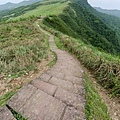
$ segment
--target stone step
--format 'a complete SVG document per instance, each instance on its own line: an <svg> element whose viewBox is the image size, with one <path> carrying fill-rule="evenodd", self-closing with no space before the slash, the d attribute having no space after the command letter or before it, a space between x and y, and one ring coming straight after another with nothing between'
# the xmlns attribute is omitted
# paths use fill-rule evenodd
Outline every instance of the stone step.
<svg viewBox="0 0 120 120"><path fill-rule="evenodd" d="M55 97L53 97L42 91L38 89L34 94L24 105L19 111L25 118L28 118L28 120L61 120L61 117L63 113L66 106L66 105L59 100L54 98Z"/></svg>
<svg viewBox="0 0 120 120"><path fill-rule="evenodd" d="M56 92L55 97L67 104L69 106L71 106L75 108L76 109L77 109L82 112L86 112L84 111L85 109L85 104L82 104L85 102L82 102L82 100L81 96L79 96L64 89L60 88L58 88Z"/></svg>
<svg viewBox="0 0 120 120"><path fill-rule="evenodd" d="M0 108L0 120L16 120L10 110L5 106L5 107Z"/></svg>
<svg viewBox="0 0 120 120"><path fill-rule="evenodd" d="M62 120L85 120L85 113L83 113L79 111L72 107L67 107L66 111L65 112L64 116Z"/></svg>
<svg viewBox="0 0 120 120"><path fill-rule="evenodd" d="M8 105L16 111L16 112L20 110L24 105L24 104L28 103L27 102L30 98L30 96L31 98L34 93L35 95L35 91L38 89L33 86L29 84L27 85L23 87L9 100Z"/></svg>
<svg viewBox="0 0 120 120"><path fill-rule="evenodd" d="M52 96L54 95L57 88L57 87L48 83L44 82L39 79L35 80L31 83L31 84L37 88L47 93Z"/></svg>
<svg viewBox="0 0 120 120"><path fill-rule="evenodd" d="M49 83L58 87L63 88L69 91L73 91L74 87L73 89L73 84L71 82L60 79L61 78L52 77L49 81Z"/></svg>

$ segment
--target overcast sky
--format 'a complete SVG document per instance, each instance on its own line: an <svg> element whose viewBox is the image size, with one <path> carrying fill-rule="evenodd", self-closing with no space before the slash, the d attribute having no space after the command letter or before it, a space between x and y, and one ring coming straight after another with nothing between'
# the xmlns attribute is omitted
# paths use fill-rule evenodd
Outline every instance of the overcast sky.
<svg viewBox="0 0 120 120"><path fill-rule="evenodd" d="M88 0L89 4L90 4L94 7L99 7L107 9L119 9L120 11L120 0Z"/></svg>
<svg viewBox="0 0 120 120"><path fill-rule="evenodd" d="M17 3L18 3L24 0L0 0L0 4L4 4L8 2Z"/></svg>

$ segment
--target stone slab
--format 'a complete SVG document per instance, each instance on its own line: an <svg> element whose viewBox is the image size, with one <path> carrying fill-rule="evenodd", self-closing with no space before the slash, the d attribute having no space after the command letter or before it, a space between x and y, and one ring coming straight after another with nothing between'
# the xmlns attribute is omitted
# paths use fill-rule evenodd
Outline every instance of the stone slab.
<svg viewBox="0 0 120 120"><path fill-rule="evenodd" d="M57 86L65 89L69 91L73 91L73 84L71 82L67 81L54 77L52 77L49 82L49 83Z"/></svg>
<svg viewBox="0 0 120 120"><path fill-rule="evenodd" d="M35 91L38 89L33 86L29 84L30 85L27 85L23 87L9 100L8 105L16 111L19 111L20 108L23 107L23 106L30 98L35 92Z"/></svg>
<svg viewBox="0 0 120 120"><path fill-rule="evenodd" d="M61 68L55 64L50 70L50 71L54 71L55 69L56 72L60 72L61 70Z"/></svg>
<svg viewBox="0 0 120 120"><path fill-rule="evenodd" d="M54 69L53 71L51 70L47 71L47 74L53 76L51 77L56 77L62 79L64 79L64 73L58 72Z"/></svg>
<svg viewBox="0 0 120 120"><path fill-rule="evenodd" d="M85 98L85 87L81 85L74 84L74 93L78 94Z"/></svg>
<svg viewBox="0 0 120 120"><path fill-rule="evenodd" d="M67 107L66 111L62 120L87 120L85 118L85 114L79 112L79 111L72 107Z"/></svg>
<svg viewBox="0 0 120 120"><path fill-rule="evenodd" d="M43 73L45 74L43 74L38 78L42 81L48 82L50 80L51 76L47 74Z"/></svg>
<svg viewBox="0 0 120 120"><path fill-rule="evenodd" d="M65 107L66 107L64 103L63 103L59 100L53 97L38 89L35 93L27 102L22 108L19 112L27 118L29 119L27 120L61 120L61 117L64 111Z"/></svg>
<svg viewBox="0 0 120 120"><path fill-rule="evenodd" d="M83 78L84 76L84 75L81 71L76 68L73 68L69 66L69 68L68 68L70 72L71 72L74 77Z"/></svg>
<svg viewBox="0 0 120 120"><path fill-rule="evenodd" d="M36 80L34 80L31 84L37 88L53 96L57 88L57 87L48 83L41 81L38 79Z"/></svg>
<svg viewBox="0 0 120 120"><path fill-rule="evenodd" d="M7 107L6 106L1 108L0 109L0 120L16 120L13 115Z"/></svg>
<svg viewBox="0 0 120 120"><path fill-rule="evenodd" d="M66 90L61 88L58 88L56 92L55 97L59 99L65 103L69 106L74 106L72 107L78 108L79 105L80 107L82 103L80 97L79 99L79 95L78 97L77 95Z"/></svg>
<svg viewBox="0 0 120 120"><path fill-rule="evenodd" d="M84 83L83 78L75 77L71 75L67 76L69 75L65 75L64 79L78 85L83 85L84 87Z"/></svg>

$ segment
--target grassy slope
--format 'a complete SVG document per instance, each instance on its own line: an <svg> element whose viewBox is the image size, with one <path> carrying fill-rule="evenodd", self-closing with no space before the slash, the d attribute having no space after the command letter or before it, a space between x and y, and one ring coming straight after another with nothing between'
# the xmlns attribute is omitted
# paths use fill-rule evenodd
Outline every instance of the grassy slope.
<svg viewBox="0 0 120 120"><path fill-rule="evenodd" d="M108 110L104 102L99 95L97 91L94 87L92 83L88 77L86 76L88 75L85 75L85 79L86 93L86 100L87 98L86 105L86 114L87 120L94 120L92 119L97 120L110 120L110 117L108 113Z"/></svg>
<svg viewBox="0 0 120 120"><path fill-rule="evenodd" d="M44 5L32 11L29 11L27 16L26 14L24 19L21 15L20 18L22 18L22 19L14 21L4 22L0 24L0 62L0 75L3 75L6 80L6 77L13 79L21 76L22 75L27 74L31 71L33 70L37 70L37 64L44 60L48 58L48 55L50 55L50 51L48 45L47 38L43 33L39 32L37 28L36 29L36 24L32 24L36 22L36 18L29 17L29 15L34 14L38 15L38 17L41 12L43 14L41 15L54 14L58 14L62 13L62 10L67 6L68 2L64 2L66 3L56 3L52 4ZM6 101L10 100L8 99L16 92L12 91L14 92L9 92L4 95L5 96L0 97L0 106L2 106L6 104ZM48 64L49 66L53 65L55 60L53 60ZM45 1L45 3L49 2L50 1ZM5 82L4 80L5 84L7 81ZM27 17L28 15L28 19Z"/></svg>
<svg viewBox="0 0 120 120"><path fill-rule="evenodd" d="M54 14L57 15L62 13L64 8L67 6L68 2L64 3L58 3L54 4L46 5L41 6L34 10L27 12L23 15L23 17L27 17L31 15L39 16L40 15L44 16L45 15L50 15Z"/></svg>
<svg viewBox="0 0 120 120"><path fill-rule="evenodd" d="M0 72L6 75L7 76L20 76L20 74L24 74L29 71L37 69L37 67L36 63L40 62L43 60L41 59L46 59L48 56L48 51L49 51L45 36L37 30L37 28L32 24L30 23L34 23L36 19L35 18L31 19L27 18L29 19L23 20L25 21L12 22L0 25L0 31L1 36L0 37L0 49L1 47L0 54Z"/></svg>
<svg viewBox="0 0 120 120"><path fill-rule="evenodd" d="M39 15L44 16L51 15L55 14L53 15L58 15L62 13L65 7L67 7L67 6L69 2L70 1L66 2L68 1L64 2L59 1L61 2L57 1L55 4L52 0L51 2L52 2L54 3L44 4L48 2L50 1L48 1L46 2L44 2L43 5L41 5L35 9L28 11L27 11L23 14L20 16L13 18L13 20L15 20L21 18L21 17L24 18L31 16L34 16L32 15L37 16L41 16Z"/></svg>

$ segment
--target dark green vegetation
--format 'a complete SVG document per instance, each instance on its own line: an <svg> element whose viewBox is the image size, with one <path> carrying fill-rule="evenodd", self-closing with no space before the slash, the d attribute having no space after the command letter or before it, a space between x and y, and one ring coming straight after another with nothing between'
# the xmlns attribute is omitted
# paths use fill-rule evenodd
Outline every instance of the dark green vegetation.
<svg viewBox="0 0 120 120"><path fill-rule="evenodd" d="M117 33L106 25L103 21L96 16L86 9L81 5L81 1L86 5L87 8L88 4L83 2L83 0L80 1L79 0L75 0L71 3L68 4L70 5L66 8L64 10L63 14L62 14L58 16L52 15L54 16L47 17L44 22L47 26L54 28L59 31L63 32L63 33L75 38L82 38L83 41L88 44L91 44L96 47L100 50L105 50L103 51L108 52L114 54L119 54L120 52L120 41ZM67 30L66 28L67 26Z"/></svg>
<svg viewBox="0 0 120 120"><path fill-rule="evenodd" d="M85 79L86 91L86 100L87 98L86 105L86 114L87 120L94 120L92 119L97 120L110 120L110 116L109 116L107 107L104 102L99 95L97 91L94 87L93 85L87 76L88 75L85 75Z"/></svg>
<svg viewBox="0 0 120 120"><path fill-rule="evenodd" d="M79 0L79 2L84 8L85 9L92 13L94 15L107 25L108 27L114 31L118 39L118 43L120 44L120 18L110 15L102 13L99 12L92 8L87 2L87 0Z"/></svg>
<svg viewBox="0 0 120 120"><path fill-rule="evenodd" d="M33 24L36 20L36 18L29 18L25 19L17 21L12 21L8 23L0 24L0 69L0 74L5 74L3 75L9 76L13 78L21 76L21 74L27 74L32 70L37 70L37 63L41 63L42 60L48 58L48 54L50 54L50 51L48 47L48 43L47 39L48 39L44 34L40 33L36 26L36 23L35 25Z"/></svg>
<svg viewBox="0 0 120 120"><path fill-rule="evenodd" d="M120 17L120 10L113 10L103 9L99 7L94 7L97 11L111 15L113 15L117 17Z"/></svg>

